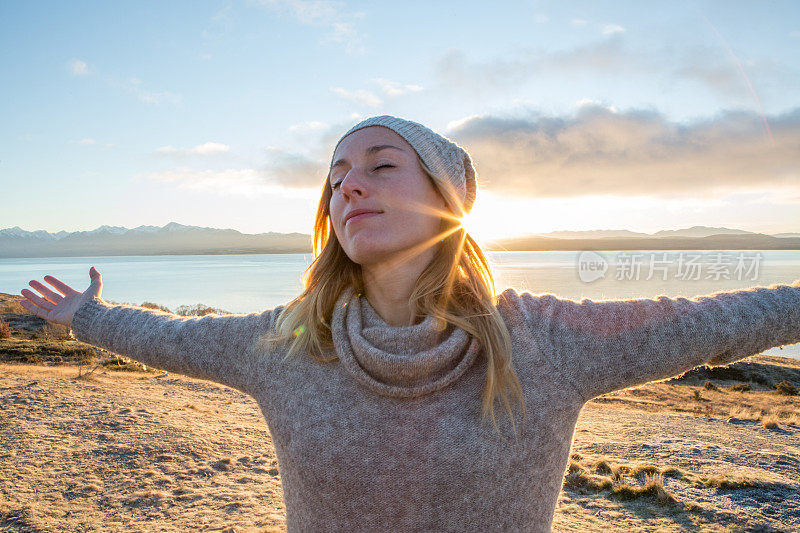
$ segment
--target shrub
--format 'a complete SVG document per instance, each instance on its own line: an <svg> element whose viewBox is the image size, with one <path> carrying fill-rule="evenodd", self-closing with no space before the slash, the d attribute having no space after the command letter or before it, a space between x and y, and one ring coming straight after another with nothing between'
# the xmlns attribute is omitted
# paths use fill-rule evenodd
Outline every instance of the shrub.
<svg viewBox="0 0 800 533"><path fill-rule="evenodd" d="M230 314L229 312L201 304L197 304L193 306L184 305L178 306L175 313L184 316L203 316L207 314L214 313L219 315Z"/></svg>
<svg viewBox="0 0 800 533"><path fill-rule="evenodd" d="M643 474L660 474L660 469L656 466L652 464L643 463L639 463L632 468L630 472L631 476L635 477L639 476Z"/></svg>
<svg viewBox="0 0 800 533"><path fill-rule="evenodd" d="M140 372L144 372L153 371L145 365L137 361L125 357L115 356L106 360L101 363L104 368L108 370L115 371Z"/></svg>
<svg viewBox="0 0 800 533"><path fill-rule="evenodd" d="M750 478L742 477L734 478L723 474L719 474L708 477L701 477L693 482L697 485L713 488L722 489L740 489L757 488L761 486L759 482L748 479Z"/></svg>
<svg viewBox="0 0 800 533"><path fill-rule="evenodd" d="M662 476L670 477L680 479L682 478L687 474L680 469L676 467L665 467L660 472Z"/></svg>
<svg viewBox="0 0 800 533"><path fill-rule="evenodd" d="M704 385L704 389L713 391L717 391L720 389L710 381L706 381Z"/></svg>
<svg viewBox="0 0 800 533"><path fill-rule="evenodd" d="M595 471L602 474L613 474L615 470L609 461L604 458L597 463L595 467Z"/></svg>
<svg viewBox="0 0 800 533"><path fill-rule="evenodd" d="M643 486L638 486L627 484L620 484L613 487L612 494L618 498L624 500L632 500L644 497L651 497L656 499L660 504L665 505L675 504L677 501L667 490L663 485L663 477L659 474L648 474L645 478L645 482Z"/></svg>
<svg viewBox="0 0 800 533"><path fill-rule="evenodd" d="M613 486L611 479L601 476L597 476L589 474L584 471L575 471L569 473L566 477L564 483L568 488L575 489L585 489L590 491L597 492L604 490L609 489Z"/></svg>
<svg viewBox="0 0 800 533"><path fill-rule="evenodd" d="M763 427L767 429L779 429L779 426L777 420L773 418L765 418L762 423Z"/></svg>
<svg viewBox="0 0 800 533"><path fill-rule="evenodd" d="M0 317L0 339L10 338L11 334L11 329L8 323L4 319Z"/></svg>
<svg viewBox="0 0 800 533"><path fill-rule="evenodd" d="M787 379L775 384L775 388L779 394L788 395L798 395L798 389L791 383Z"/></svg>
<svg viewBox="0 0 800 533"><path fill-rule="evenodd" d="M166 307L152 302L146 301L141 304L140 307L151 309L155 309L167 312L167 313L171 313L170 309Z"/></svg>
<svg viewBox="0 0 800 533"><path fill-rule="evenodd" d="M701 393L701 391L697 389L696 389L694 390L693 391L694 399L695 401L699 401L703 400Z"/></svg>

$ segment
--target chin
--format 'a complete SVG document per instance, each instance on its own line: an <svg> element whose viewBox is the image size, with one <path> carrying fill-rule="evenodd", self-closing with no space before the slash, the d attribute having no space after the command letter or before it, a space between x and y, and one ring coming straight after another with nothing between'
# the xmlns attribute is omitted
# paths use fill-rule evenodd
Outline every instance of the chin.
<svg viewBox="0 0 800 533"><path fill-rule="evenodd" d="M408 249L417 246L418 242L399 243L375 242L359 242L355 243L351 243L349 247L345 248L345 252L352 261L362 266L367 266L391 260L395 256L405 255Z"/></svg>
<svg viewBox="0 0 800 533"><path fill-rule="evenodd" d="M385 247L379 246L359 245L357 246L352 246L345 250L346 255L355 263L364 266L374 263L377 263L385 260L391 256L393 252L392 250L387 250Z"/></svg>

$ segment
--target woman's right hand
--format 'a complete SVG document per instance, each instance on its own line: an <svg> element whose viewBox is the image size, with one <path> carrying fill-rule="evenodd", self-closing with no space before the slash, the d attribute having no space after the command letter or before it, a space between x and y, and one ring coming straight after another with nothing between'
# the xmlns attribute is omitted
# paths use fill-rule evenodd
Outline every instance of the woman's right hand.
<svg viewBox="0 0 800 533"><path fill-rule="evenodd" d="M21 294L27 299L20 302L23 308L44 319L51 322L70 326L75 312L85 301L95 297L100 297L102 286L101 274L92 266L89 272L91 282L89 288L81 293L54 277L47 275L43 279L52 285L62 294L55 293L43 284L35 280L31 280L29 284L43 296L42 298L29 289L22 289Z"/></svg>

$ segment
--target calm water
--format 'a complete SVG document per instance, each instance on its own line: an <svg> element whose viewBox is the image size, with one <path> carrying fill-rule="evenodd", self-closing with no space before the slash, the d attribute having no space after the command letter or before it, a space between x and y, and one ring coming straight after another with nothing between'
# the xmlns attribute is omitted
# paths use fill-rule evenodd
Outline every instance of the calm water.
<svg viewBox="0 0 800 533"><path fill-rule="evenodd" d="M288 302L302 290L301 276L312 260L311 254L245 254L241 255L77 257L65 258L22 258L0 259L0 292L19 295L32 279L41 280L48 273L82 292L89 284L88 270L93 265L102 273L104 284L102 296L105 300L139 305L147 300L175 309L180 305L203 304L239 314L260 311ZM570 299L606 299L656 296L660 295L689 297L724 290L791 282L800 278L800 251L687 251L663 252L641 251L604 251L587 255L572 251L546 251L542 252L491 252L487 254L494 267L497 292L507 287L539 293L552 293ZM765 353L800 358L800 343L781 349L775 348ZM594 280L595 273L605 270L604 275Z"/></svg>

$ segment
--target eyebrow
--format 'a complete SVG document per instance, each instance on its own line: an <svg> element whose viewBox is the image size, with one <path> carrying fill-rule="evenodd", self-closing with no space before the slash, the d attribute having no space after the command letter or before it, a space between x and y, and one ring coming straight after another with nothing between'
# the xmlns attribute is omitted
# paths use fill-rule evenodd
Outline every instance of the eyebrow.
<svg viewBox="0 0 800 533"><path fill-rule="evenodd" d="M405 151L403 149L393 145L378 145L372 146L366 149L365 154L369 155L384 149L389 149L389 148L401 151ZM332 169L345 164L345 159L340 159L333 163L330 168Z"/></svg>

